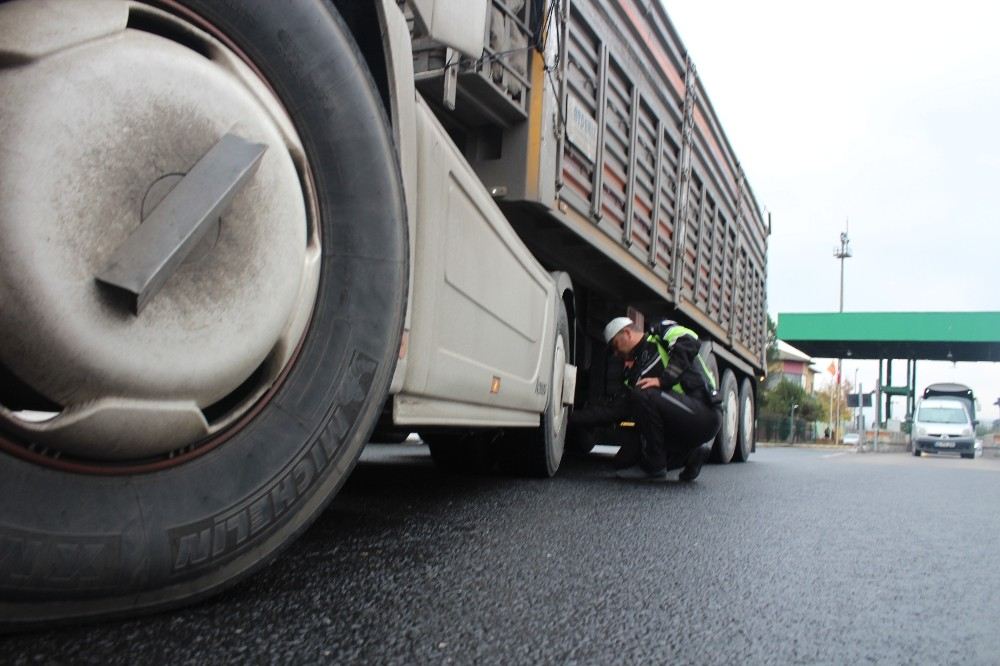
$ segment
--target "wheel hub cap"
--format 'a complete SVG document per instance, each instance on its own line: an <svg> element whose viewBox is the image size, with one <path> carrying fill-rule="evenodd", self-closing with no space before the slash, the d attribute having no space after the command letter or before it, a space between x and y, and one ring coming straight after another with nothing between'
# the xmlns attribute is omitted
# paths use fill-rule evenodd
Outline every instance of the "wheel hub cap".
<svg viewBox="0 0 1000 666"><path fill-rule="evenodd" d="M50 419L33 423L4 406L0 419L30 440L79 456L101 459L142 458L189 445L214 431L205 409L225 398L268 364L281 366L303 330L315 294L317 254L310 248L309 214L281 112L275 99L217 44L216 59L163 36L120 26L136 8L123 3L112 13L105 2L86 26L103 37L79 41L79 30L18 66L0 70L0 241L0 363L28 387L62 409ZM265 147L255 172L236 190L219 216L208 221L186 260L178 263L138 315L97 279L117 252L180 184L185 175L228 133ZM52 21L43 8L34 19ZM201 33L202 45L214 43Z"/></svg>

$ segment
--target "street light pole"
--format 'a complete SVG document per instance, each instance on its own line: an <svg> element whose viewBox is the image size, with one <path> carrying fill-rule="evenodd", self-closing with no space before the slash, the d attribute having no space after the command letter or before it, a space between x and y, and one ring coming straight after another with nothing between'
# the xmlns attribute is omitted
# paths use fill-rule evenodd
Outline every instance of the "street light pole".
<svg viewBox="0 0 1000 666"><path fill-rule="evenodd" d="M849 240L847 231L845 225L845 231L840 233L840 239L841 245L839 249L835 250L834 257L840 260L840 282L839 305L839 312L843 313L844 281L844 259L852 257L852 254L849 245Z"/></svg>

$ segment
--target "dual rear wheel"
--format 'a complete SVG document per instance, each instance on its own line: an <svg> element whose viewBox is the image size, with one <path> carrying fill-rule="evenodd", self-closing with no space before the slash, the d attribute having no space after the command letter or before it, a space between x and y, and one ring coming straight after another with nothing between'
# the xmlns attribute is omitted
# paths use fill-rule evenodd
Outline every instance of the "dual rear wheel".
<svg viewBox="0 0 1000 666"><path fill-rule="evenodd" d="M731 368L724 368L720 376L718 369L718 362L711 353L706 363L717 379L719 395L722 402L722 423L719 431L712 443L711 461L724 465L730 462L746 462L753 451L755 438L755 398L750 377L738 377Z"/></svg>

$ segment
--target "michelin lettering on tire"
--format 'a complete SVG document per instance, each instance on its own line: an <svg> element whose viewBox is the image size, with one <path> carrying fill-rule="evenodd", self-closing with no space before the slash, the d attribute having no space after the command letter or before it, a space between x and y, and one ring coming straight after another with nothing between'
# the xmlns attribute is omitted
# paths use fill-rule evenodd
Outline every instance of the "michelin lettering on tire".
<svg viewBox="0 0 1000 666"><path fill-rule="evenodd" d="M262 489L237 503L235 507L209 518L168 530L173 564L173 574L186 574L215 564L238 554L250 545L250 538L272 531L289 511L297 507L314 488L333 462L341 443L346 440L354 423L352 416L360 412L369 391L378 365L373 359L359 353L354 355L348 370L349 381L345 384L338 405L323 431L287 468Z"/></svg>

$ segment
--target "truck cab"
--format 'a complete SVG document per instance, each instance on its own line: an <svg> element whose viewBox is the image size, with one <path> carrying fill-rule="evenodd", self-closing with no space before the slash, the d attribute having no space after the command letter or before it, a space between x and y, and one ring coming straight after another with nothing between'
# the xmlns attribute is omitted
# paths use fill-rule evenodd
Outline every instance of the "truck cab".
<svg viewBox="0 0 1000 666"><path fill-rule="evenodd" d="M0 488L0 627L151 611L204 597L254 573L308 526L343 485L376 428L420 432L436 463L549 477L560 468L570 410L599 398L606 374L602 326L614 316L674 319L698 330L706 364L717 379L726 414L713 449L716 463L745 462L754 449L756 391L765 368L767 244L770 228L687 52L661 4L640 0L289 0L0 0Z"/></svg>

